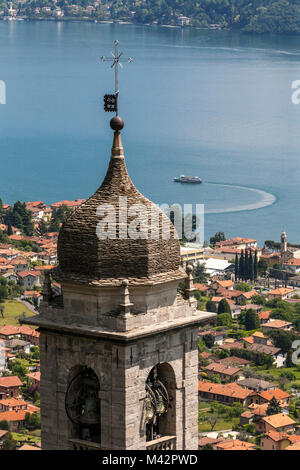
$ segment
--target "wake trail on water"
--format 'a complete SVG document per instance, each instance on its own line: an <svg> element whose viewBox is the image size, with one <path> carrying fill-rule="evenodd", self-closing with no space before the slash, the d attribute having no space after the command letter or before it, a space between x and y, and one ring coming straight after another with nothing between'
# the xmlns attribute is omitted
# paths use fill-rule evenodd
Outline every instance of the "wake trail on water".
<svg viewBox="0 0 300 470"><path fill-rule="evenodd" d="M261 199L257 202L238 206L233 206L228 208L220 209L211 209L205 210L205 213L208 214L227 213L232 212L247 211L254 210L262 208L273 205L277 200L276 196L272 194L265 191L250 187L223 183L213 182L204 182L204 184L209 185L213 185L220 186L249 191L253 192L260 195Z"/></svg>

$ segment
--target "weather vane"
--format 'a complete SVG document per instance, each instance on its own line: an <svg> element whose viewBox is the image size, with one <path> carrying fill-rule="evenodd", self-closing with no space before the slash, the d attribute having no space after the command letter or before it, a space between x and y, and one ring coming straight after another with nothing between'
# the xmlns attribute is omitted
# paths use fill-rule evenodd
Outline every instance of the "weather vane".
<svg viewBox="0 0 300 470"><path fill-rule="evenodd" d="M123 67L121 62L126 62L130 63L133 62L133 58L121 59L123 52L119 53L118 47L119 43L117 39L114 42L115 48L115 52L110 54L112 54L112 58L107 58L104 56L100 57L103 62L112 62L111 68L115 67L115 94L106 94L104 97L104 110L107 112L115 112L118 117L118 107L119 85L119 76L118 78L119 70L119 64L122 69Z"/></svg>

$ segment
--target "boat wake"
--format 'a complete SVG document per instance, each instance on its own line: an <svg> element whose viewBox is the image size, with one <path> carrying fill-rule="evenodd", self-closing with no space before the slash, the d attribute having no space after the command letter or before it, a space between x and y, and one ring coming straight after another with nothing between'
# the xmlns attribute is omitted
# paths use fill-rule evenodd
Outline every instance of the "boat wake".
<svg viewBox="0 0 300 470"><path fill-rule="evenodd" d="M254 210L266 207L274 204L277 200L276 196L272 194L265 191L249 187L229 184L222 183L208 182L203 183L209 185L213 185L227 187L242 190L254 192L260 196L260 200L257 202L242 205L238 205L227 208L211 209L205 210L205 214L229 213L234 212L247 211Z"/></svg>

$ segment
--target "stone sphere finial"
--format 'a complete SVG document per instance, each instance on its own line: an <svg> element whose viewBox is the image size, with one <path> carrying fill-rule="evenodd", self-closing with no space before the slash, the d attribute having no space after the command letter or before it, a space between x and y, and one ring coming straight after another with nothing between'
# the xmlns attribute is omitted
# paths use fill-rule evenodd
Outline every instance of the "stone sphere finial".
<svg viewBox="0 0 300 470"><path fill-rule="evenodd" d="M129 283L128 279L124 279L122 282L122 286L125 288L128 287Z"/></svg>
<svg viewBox="0 0 300 470"><path fill-rule="evenodd" d="M186 271L189 275L193 270L193 266L190 264L188 264L186 268Z"/></svg>
<svg viewBox="0 0 300 470"><path fill-rule="evenodd" d="M123 129L124 125L124 120L119 116L115 116L111 119L110 123L110 127L115 131L119 131Z"/></svg>

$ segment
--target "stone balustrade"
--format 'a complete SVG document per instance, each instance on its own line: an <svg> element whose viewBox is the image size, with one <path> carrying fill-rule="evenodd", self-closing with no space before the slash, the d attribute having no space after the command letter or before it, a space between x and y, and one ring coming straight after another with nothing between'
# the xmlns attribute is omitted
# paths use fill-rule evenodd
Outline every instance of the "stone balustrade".
<svg viewBox="0 0 300 470"><path fill-rule="evenodd" d="M147 451L152 450L175 450L176 448L176 436L163 436L163 437L150 441L146 442L146 449Z"/></svg>
<svg viewBox="0 0 300 470"><path fill-rule="evenodd" d="M101 444L89 441L78 439L69 439L69 442L72 444L73 448L72 450L104 450Z"/></svg>

